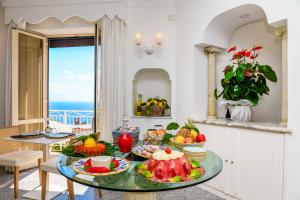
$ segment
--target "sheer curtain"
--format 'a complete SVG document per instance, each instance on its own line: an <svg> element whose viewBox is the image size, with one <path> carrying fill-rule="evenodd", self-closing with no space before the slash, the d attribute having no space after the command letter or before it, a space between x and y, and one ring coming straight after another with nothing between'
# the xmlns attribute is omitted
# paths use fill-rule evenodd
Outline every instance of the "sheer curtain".
<svg viewBox="0 0 300 200"><path fill-rule="evenodd" d="M7 32L6 51L6 58L5 71L6 75L5 86L5 126L7 127L11 126L12 122L12 73L11 58L12 42L11 44L12 36L12 28L17 26L16 25L12 20L8 26Z"/></svg>
<svg viewBox="0 0 300 200"><path fill-rule="evenodd" d="M121 121L124 115L125 103L125 37L126 31L125 22L118 17L111 19L106 16L101 19L101 50L102 54L101 67L100 72L101 70L100 96L102 105L100 111L100 116L99 123L102 139L106 141L112 141L112 130L116 128L121 125Z"/></svg>

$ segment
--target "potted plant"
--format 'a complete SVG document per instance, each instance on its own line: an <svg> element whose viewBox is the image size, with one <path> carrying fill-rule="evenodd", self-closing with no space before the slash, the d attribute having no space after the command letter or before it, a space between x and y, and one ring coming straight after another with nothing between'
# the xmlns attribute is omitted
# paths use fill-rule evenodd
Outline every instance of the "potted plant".
<svg viewBox="0 0 300 200"><path fill-rule="evenodd" d="M142 110L142 115L147 116L163 116L165 111L165 110L170 109L170 105L169 107L167 100L163 99L160 99L159 97L155 97L153 98L149 98L147 101L147 102L141 104Z"/></svg>
<svg viewBox="0 0 300 200"><path fill-rule="evenodd" d="M275 71L268 65L261 64L257 61L258 53L263 47L261 46L254 46L251 50L243 49L238 52L235 46L226 51L229 53L233 53L231 63L225 67L224 71L224 77L221 81L221 84L224 90L219 94L217 93L217 89L215 89L215 94L214 94L216 98L222 97L227 105L230 111L231 119L237 121L251 121L251 107L257 105L261 96L265 95L269 95L270 90L267 84L267 80L273 82L277 82L277 77Z"/></svg>

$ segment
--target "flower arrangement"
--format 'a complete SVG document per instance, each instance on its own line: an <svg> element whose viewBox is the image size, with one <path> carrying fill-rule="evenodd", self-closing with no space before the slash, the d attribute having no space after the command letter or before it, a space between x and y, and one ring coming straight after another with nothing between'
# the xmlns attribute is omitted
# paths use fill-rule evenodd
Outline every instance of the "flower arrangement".
<svg viewBox="0 0 300 200"><path fill-rule="evenodd" d="M142 114L148 116L161 116L163 115L165 110L170 109L170 105L169 107L167 100L163 99L161 99L158 97L153 97L155 98L150 98L145 102L141 104L142 108Z"/></svg>
<svg viewBox="0 0 300 200"><path fill-rule="evenodd" d="M215 97L218 98L222 96L225 100L237 101L242 100L246 100L250 101L253 105L257 105L259 98L265 94L268 95L270 90L267 84L267 80L274 82L277 82L277 77L275 71L268 65L259 64L257 60L258 52L264 47L260 46L254 46L251 50L243 49L238 52L235 46L226 51L229 53L233 53L231 63L225 67L224 71L224 77L221 81L221 84L224 90L219 94L217 93L217 89L215 89Z"/></svg>

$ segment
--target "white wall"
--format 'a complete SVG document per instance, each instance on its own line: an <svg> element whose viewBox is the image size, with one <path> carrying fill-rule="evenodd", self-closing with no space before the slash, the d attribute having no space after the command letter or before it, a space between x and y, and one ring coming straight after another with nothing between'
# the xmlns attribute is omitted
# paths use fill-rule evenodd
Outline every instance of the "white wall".
<svg viewBox="0 0 300 200"><path fill-rule="evenodd" d="M266 95L261 98L259 104L253 108L253 121L266 122L280 122L281 106L281 98L277 98L281 96L281 42L275 35L275 31L273 27L268 26L264 20L247 24L239 28L233 33L229 42L229 46L236 46L240 49L251 49L255 43L257 45L262 45L264 48L259 52L258 62L262 64L267 64L273 68L277 75L278 81L279 82L275 83L268 81L268 85L270 89L270 95ZM226 65L230 63L230 60L233 53L229 54L224 50L218 57L216 70L217 72L216 78L218 91L222 91L220 80L225 77L223 71ZM218 116L224 118L226 113L223 107L218 106ZM220 98L219 102L223 100ZM264 111L268 110L268 112Z"/></svg>
<svg viewBox="0 0 300 200"><path fill-rule="evenodd" d="M4 25L4 10L1 6L0 8L0 127L3 127L5 124L5 76L6 72L5 70L6 58L5 60L6 50L6 39L7 29L7 25Z"/></svg>
<svg viewBox="0 0 300 200"><path fill-rule="evenodd" d="M132 106L132 82L137 71L143 68L161 68L168 72L170 79L172 82L172 103L171 101L172 116L175 115L175 80L175 21L168 18L176 13L171 1L155 1L151 2L147 0L141 0L137 1L133 0L128 2L127 15L127 39L126 62L126 95L126 109L128 114L131 115L133 109ZM163 41L161 50L159 54L149 55L144 54L140 55L135 43L135 35L137 32L141 33L143 44L150 46L155 45L155 33L161 32L163 36ZM132 118L130 123L142 127L142 133L148 128L152 128L156 124L161 124L166 125L171 119L156 119L150 118L146 119L142 118ZM155 88L158 90L161 88Z"/></svg>
<svg viewBox="0 0 300 200"><path fill-rule="evenodd" d="M300 178L300 162L298 158L300 154L300 135L299 116L300 110L299 97L299 76L300 72L299 63L300 25L299 27L300 11L300 2L297 0L279 1L261 0L229 0L225 1L211 0L181 0L176 8L176 72L178 78L175 80L179 82L183 77L185 81L188 77L193 77L193 73L197 70L205 73L206 64L202 55L195 52L195 45L200 43L206 26L213 17L231 8L247 3L253 3L262 7L266 14L269 23L279 24L282 19L288 19L288 87L288 127L292 129L293 133L287 136L286 145L285 179L286 181L284 185L285 192L284 197L285 200L300 200L299 182ZM207 84L207 79L202 79L198 85L194 85L194 80L177 83L176 92L176 107L177 113L181 113L176 118L183 120L192 113L200 119L206 119L206 106L204 103L198 110L194 110L200 99L207 98L207 91L203 85ZM188 88L194 88L199 91L199 94L192 90L187 91ZM190 98L182 98L188 94ZM201 78L204 75L200 74Z"/></svg>

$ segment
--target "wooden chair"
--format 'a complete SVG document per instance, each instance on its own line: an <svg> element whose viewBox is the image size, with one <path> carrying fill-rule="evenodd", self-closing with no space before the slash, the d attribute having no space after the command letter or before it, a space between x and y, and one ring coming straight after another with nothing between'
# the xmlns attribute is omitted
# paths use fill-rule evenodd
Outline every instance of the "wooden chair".
<svg viewBox="0 0 300 200"><path fill-rule="evenodd" d="M20 148L20 144L17 142L8 141L0 140L0 155L6 153L18 150ZM12 126L14 127L0 128L0 138L4 138L9 137L13 135L17 135L19 132L19 130L17 126Z"/></svg>
<svg viewBox="0 0 300 200"><path fill-rule="evenodd" d="M41 164L43 156L43 153L40 151L26 150L29 149L26 145L21 145L17 142L10 141L0 140L0 165L5 166L14 171L14 197L18 199L19 193L19 171L23 169L31 168L32 166L36 166ZM15 127L0 128L0 138L4 138L9 137L13 135L17 135L19 133L19 129L17 126L13 126ZM41 172L40 174L40 182L41 180ZM24 150L19 150L22 149Z"/></svg>
<svg viewBox="0 0 300 200"><path fill-rule="evenodd" d="M20 167L29 163L35 162L39 162L38 163L39 166L42 161L43 155L42 151L23 150L21 151L15 151L8 153L7 153L0 155L0 165L5 166L9 166L13 167L14 171L14 197L16 200L19 196L19 171ZM41 172L40 175L41 176ZM41 177L40 178L41 181Z"/></svg>
<svg viewBox="0 0 300 200"><path fill-rule="evenodd" d="M45 162L44 162L40 165L41 177L41 186L42 190L41 195L41 199L44 200L46 199L46 187L48 175L48 172L60 175L59 171L57 170L56 165L57 157L55 158L53 158ZM67 185L69 193L69 198L70 200L74 200L75 199L74 192L73 181L67 179Z"/></svg>

